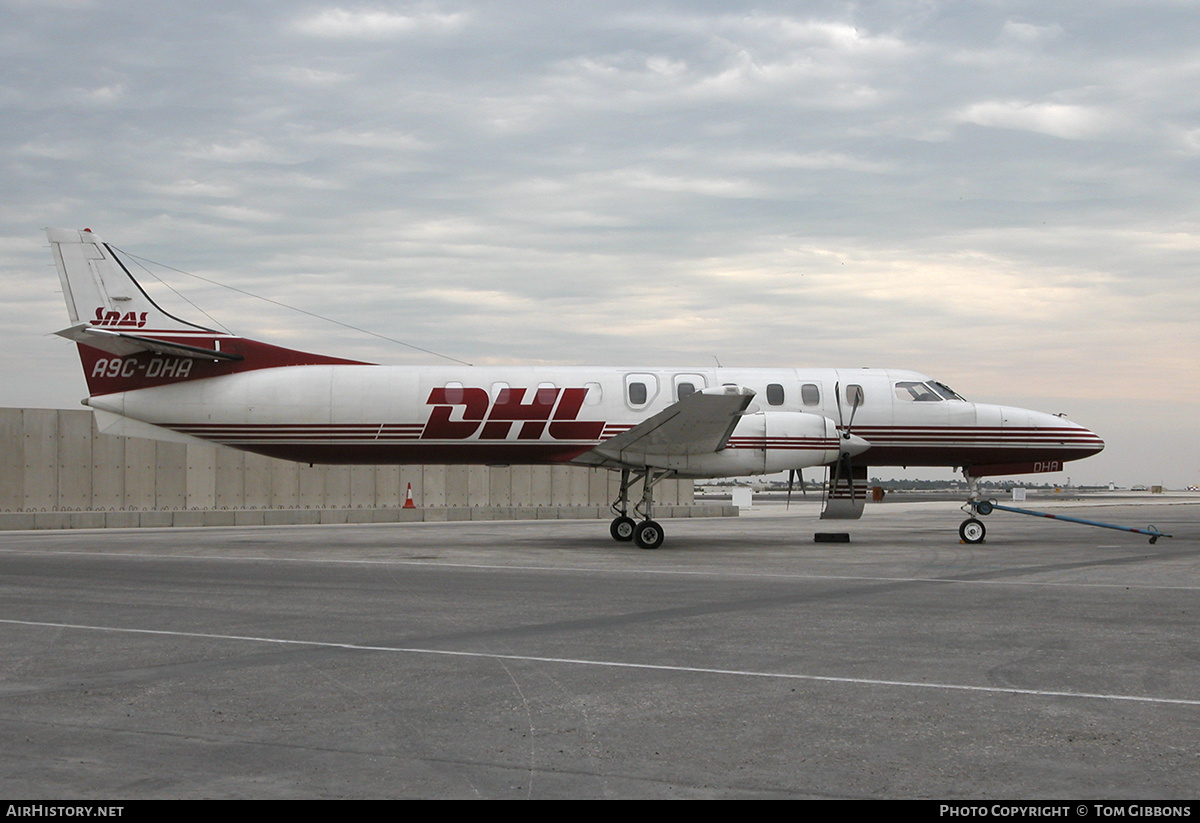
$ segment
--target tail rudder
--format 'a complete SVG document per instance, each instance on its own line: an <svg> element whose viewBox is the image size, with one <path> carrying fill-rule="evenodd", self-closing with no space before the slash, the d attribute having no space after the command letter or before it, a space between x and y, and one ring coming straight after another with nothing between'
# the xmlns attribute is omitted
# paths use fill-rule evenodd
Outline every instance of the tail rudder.
<svg viewBox="0 0 1200 823"><path fill-rule="evenodd" d="M125 331L147 335L170 333L177 335L199 333L206 337L225 334L178 319L161 309L145 292L108 245L89 230L46 229L53 251L69 314L73 324L87 324L95 328Z"/></svg>

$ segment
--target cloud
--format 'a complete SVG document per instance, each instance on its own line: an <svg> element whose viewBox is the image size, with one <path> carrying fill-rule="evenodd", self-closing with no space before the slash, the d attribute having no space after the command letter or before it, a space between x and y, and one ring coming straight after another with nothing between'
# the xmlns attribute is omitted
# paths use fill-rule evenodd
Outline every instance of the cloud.
<svg viewBox="0 0 1200 823"><path fill-rule="evenodd" d="M306 87L322 89L343 85L354 80L354 75L348 72L318 69L313 67L292 65L273 68L271 71L274 75L287 82Z"/></svg>
<svg viewBox="0 0 1200 823"><path fill-rule="evenodd" d="M1059 39L1064 33L1063 27L1056 23L1045 25L1040 25L1022 21L1008 20L1002 26L1002 38L1024 44L1048 43Z"/></svg>
<svg viewBox="0 0 1200 823"><path fill-rule="evenodd" d="M284 162L291 154L278 143L257 136L241 137L234 136L231 141L197 145L190 149L189 153L195 157L225 163Z"/></svg>
<svg viewBox="0 0 1200 823"><path fill-rule="evenodd" d="M1192 92L1200 71L1194 36L1200 13L1186 4L1026 5L1017 18L1011 4L683 3L605 3L217 4L115 0L65 14L35 3L11 4L1 41L13 59L0 66L0 186L0 277L22 299L3 310L24 324L0 366L10 403L73 404L79 369L62 346L57 367L27 365L64 320L40 225L90 226L121 248L468 360L481 362L656 363L767 365L897 365L926 370L973 394L1020 404L1044 398L1111 398L1113 381L1126 381L1168 404L1195 400L1198 311L1194 269L1200 214L1188 185L1200 146ZM200 290L196 303L241 331L385 362L429 362L424 356L223 293Z"/></svg>
<svg viewBox="0 0 1200 823"><path fill-rule="evenodd" d="M419 32L441 32L457 30L467 23L470 16L462 12L442 12L429 8L422 8L411 14L405 14L380 10L358 11L335 8L321 11L301 18L294 23L295 30L306 35L325 38L382 39L409 35Z"/></svg>
<svg viewBox="0 0 1200 823"><path fill-rule="evenodd" d="M1045 102L1037 103L1018 101L989 101L970 105L958 113L957 119L962 122L992 127L1031 131L1056 137L1073 140L1094 139L1102 136L1110 130L1113 120L1110 114L1096 107Z"/></svg>

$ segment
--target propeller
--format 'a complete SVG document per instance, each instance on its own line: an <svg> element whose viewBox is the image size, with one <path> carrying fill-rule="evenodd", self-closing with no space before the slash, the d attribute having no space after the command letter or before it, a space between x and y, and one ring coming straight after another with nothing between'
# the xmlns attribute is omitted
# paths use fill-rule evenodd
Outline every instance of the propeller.
<svg viewBox="0 0 1200 823"><path fill-rule="evenodd" d="M795 480L799 476L802 493L802 496L806 498L807 494L803 479L802 470L798 469L791 469L789 472L787 496L785 509L790 509L790 500Z"/></svg>
<svg viewBox="0 0 1200 823"><path fill-rule="evenodd" d="M862 387L854 386L852 396L848 398L851 404L851 411L848 423L845 419L842 404L842 397L840 383L835 383L835 395L838 413L839 449L838 458L831 468L827 493L831 500L844 479L849 491L849 509L853 509L857 494L855 487L852 457L868 449L870 444L861 438L853 435L852 431L858 407L863 404ZM827 511L821 516L844 517L848 515L836 515L831 513L827 504ZM858 517L857 513L849 516Z"/></svg>
<svg viewBox="0 0 1200 823"><path fill-rule="evenodd" d="M852 435L852 429L857 409L861 404L861 389L857 390L851 400L851 411L849 423L845 423L843 414L841 389L839 381L835 386L835 395L839 418L839 453L837 461L834 465L834 487L836 487L839 478L844 470L848 480L852 500L854 495L852 466L850 460L850 455L846 447Z"/></svg>

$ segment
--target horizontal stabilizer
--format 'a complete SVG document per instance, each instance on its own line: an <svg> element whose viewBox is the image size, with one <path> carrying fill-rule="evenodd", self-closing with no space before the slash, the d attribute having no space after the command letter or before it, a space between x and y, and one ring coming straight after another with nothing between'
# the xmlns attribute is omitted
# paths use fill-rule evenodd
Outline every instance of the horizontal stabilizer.
<svg viewBox="0 0 1200 823"><path fill-rule="evenodd" d="M223 351L154 339L108 329L101 329L86 323L82 323L57 332L57 335L118 356L126 356L144 351L167 355L218 360L239 361L244 359L242 355Z"/></svg>

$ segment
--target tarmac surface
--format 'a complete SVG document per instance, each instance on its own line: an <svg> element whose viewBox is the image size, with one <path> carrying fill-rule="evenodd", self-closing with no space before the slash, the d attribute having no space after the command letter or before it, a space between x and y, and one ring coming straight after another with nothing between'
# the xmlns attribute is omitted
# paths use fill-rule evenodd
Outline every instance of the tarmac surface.
<svg viewBox="0 0 1200 823"><path fill-rule="evenodd" d="M1200 797L1200 500L1178 498L1062 506L1057 513L1172 533L1152 546L1145 537L999 512L987 517L987 542L960 544L955 503L871 503L862 522L821 523L814 503L762 507L735 519L666 520L664 548L651 552L611 541L603 521L537 521L0 533L0 795L30 799L251 798L679 798L1192 799ZM814 544L815 531L849 531L851 544Z"/></svg>

